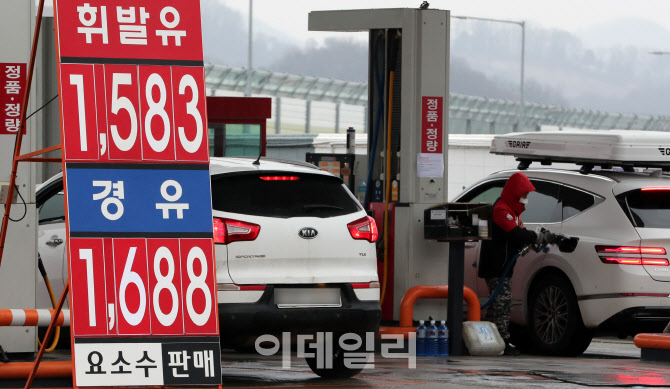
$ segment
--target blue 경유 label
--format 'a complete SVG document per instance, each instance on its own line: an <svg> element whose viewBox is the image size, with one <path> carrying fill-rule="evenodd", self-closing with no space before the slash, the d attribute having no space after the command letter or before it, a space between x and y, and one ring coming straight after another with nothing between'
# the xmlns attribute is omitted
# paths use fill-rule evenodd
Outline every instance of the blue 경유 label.
<svg viewBox="0 0 670 389"><path fill-rule="evenodd" d="M212 236L211 186L208 165L203 169L160 169L110 168L66 167L69 222L70 233L92 233L97 236L103 233L139 235L189 233L204 236Z"/></svg>

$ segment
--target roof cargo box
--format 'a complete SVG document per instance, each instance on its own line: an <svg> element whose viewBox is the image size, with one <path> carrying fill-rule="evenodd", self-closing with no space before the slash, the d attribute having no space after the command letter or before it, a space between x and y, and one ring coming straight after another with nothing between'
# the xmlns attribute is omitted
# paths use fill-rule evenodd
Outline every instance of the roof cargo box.
<svg viewBox="0 0 670 389"><path fill-rule="evenodd" d="M670 132L637 131L629 130L571 130L564 131L517 133L495 136L491 146L491 153L503 155L513 155L520 162L519 169L526 169L531 162L540 162L544 164L550 164L554 162L563 162L574 163L586 166L618 166L630 171L634 167L670 169Z"/></svg>

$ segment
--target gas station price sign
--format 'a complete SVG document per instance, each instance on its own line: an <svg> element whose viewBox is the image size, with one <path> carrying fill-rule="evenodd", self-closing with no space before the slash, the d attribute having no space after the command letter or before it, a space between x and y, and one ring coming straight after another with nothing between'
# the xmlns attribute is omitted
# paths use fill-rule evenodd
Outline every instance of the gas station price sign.
<svg viewBox="0 0 670 389"><path fill-rule="evenodd" d="M221 371L211 199L200 8L199 1L175 0L156 2L125 0L54 0L56 27L64 179L66 192L71 321L75 386L105 386L220 385Z"/></svg>
<svg viewBox="0 0 670 389"><path fill-rule="evenodd" d="M206 131L204 68L200 67L171 66L85 64L60 64L61 115L64 129L64 155L67 162L109 162L154 163L194 162L207 163L209 159L209 149Z"/></svg>

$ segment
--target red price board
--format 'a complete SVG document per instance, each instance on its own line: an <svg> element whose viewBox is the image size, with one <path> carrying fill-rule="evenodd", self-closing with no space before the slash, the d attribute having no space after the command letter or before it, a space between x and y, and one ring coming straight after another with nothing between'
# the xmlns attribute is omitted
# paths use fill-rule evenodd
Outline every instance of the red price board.
<svg viewBox="0 0 670 389"><path fill-rule="evenodd" d="M20 127L20 113L26 86L26 63L0 63L0 135L5 134L16 134ZM22 133L26 133L25 127Z"/></svg>
<svg viewBox="0 0 670 389"><path fill-rule="evenodd" d="M61 64L60 77L62 107L61 113L64 129L64 152L66 162L209 162L209 146L206 131L204 69L198 67L72 64Z"/></svg>
<svg viewBox="0 0 670 389"><path fill-rule="evenodd" d="M208 174L209 154L200 13L200 2L187 0L145 1L121 0L54 0L65 188L69 200L66 221L69 248L71 323L76 386L99 386L220 385L221 375L215 263L213 251L210 178Z"/></svg>
<svg viewBox="0 0 670 389"><path fill-rule="evenodd" d="M210 240L206 239L72 238L70 244L72 291L72 325L77 335L97 336L102 335L123 337L130 335L182 335L187 334L216 335L218 331L215 315L215 270L212 266L213 250Z"/></svg>
<svg viewBox="0 0 670 389"><path fill-rule="evenodd" d="M434 153L441 154L443 146L442 144L443 130L443 116L442 112L443 108L443 97L430 97L422 96L422 120L421 143L421 153Z"/></svg>
<svg viewBox="0 0 670 389"><path fill-rule="evenodd" d="M71 238L69 256L71 263L71 326L76 338L74 348L78 386L99 386L99 378L89 374L107 375L106 386L184 385L220 383L220 355L216 314L215 278L216 270L213 264L213 247L209 239ZM175 374L173 354L185 353L211 358L211 367L203 371L194 371L194 375ZM121 373L113 370L120 355L141 355L141 349L153 355L126 361L131 369L127 371L136 377L112 375ZM152 367L163 369L160 375L141 374L150 365L139 363L145 360L157 363ZM189 363L180 364L181 369L189 369ZM195 369L204 367L197 364L190 367ZM191 335L200 335L193 341Z"/></svg>
<svg viewBox="0 0 670 389"><path fill-rule="evenodd" d="M149 1L105 0L65 1L61 0L55 8L58 25L57 35L58 43L58 53L62 62L96 63L101 58L107 63L115 63L110 59L133 59L133 64L148 63L158 64L162 61L179 61L186 65L201 66L203 61L200 7L191 0Z"/></svg>

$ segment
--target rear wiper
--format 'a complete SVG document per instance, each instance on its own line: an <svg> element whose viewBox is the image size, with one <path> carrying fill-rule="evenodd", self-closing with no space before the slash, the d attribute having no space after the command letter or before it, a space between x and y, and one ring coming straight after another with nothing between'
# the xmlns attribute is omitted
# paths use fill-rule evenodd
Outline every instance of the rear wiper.
<svg viewBox="0 0 670 389"><path fill-rule="evenodd" d="M307 210L320 209L330 209L343 210L344 208L337 206L330 205L326 204L306 204L302 207Z"/></svg>

